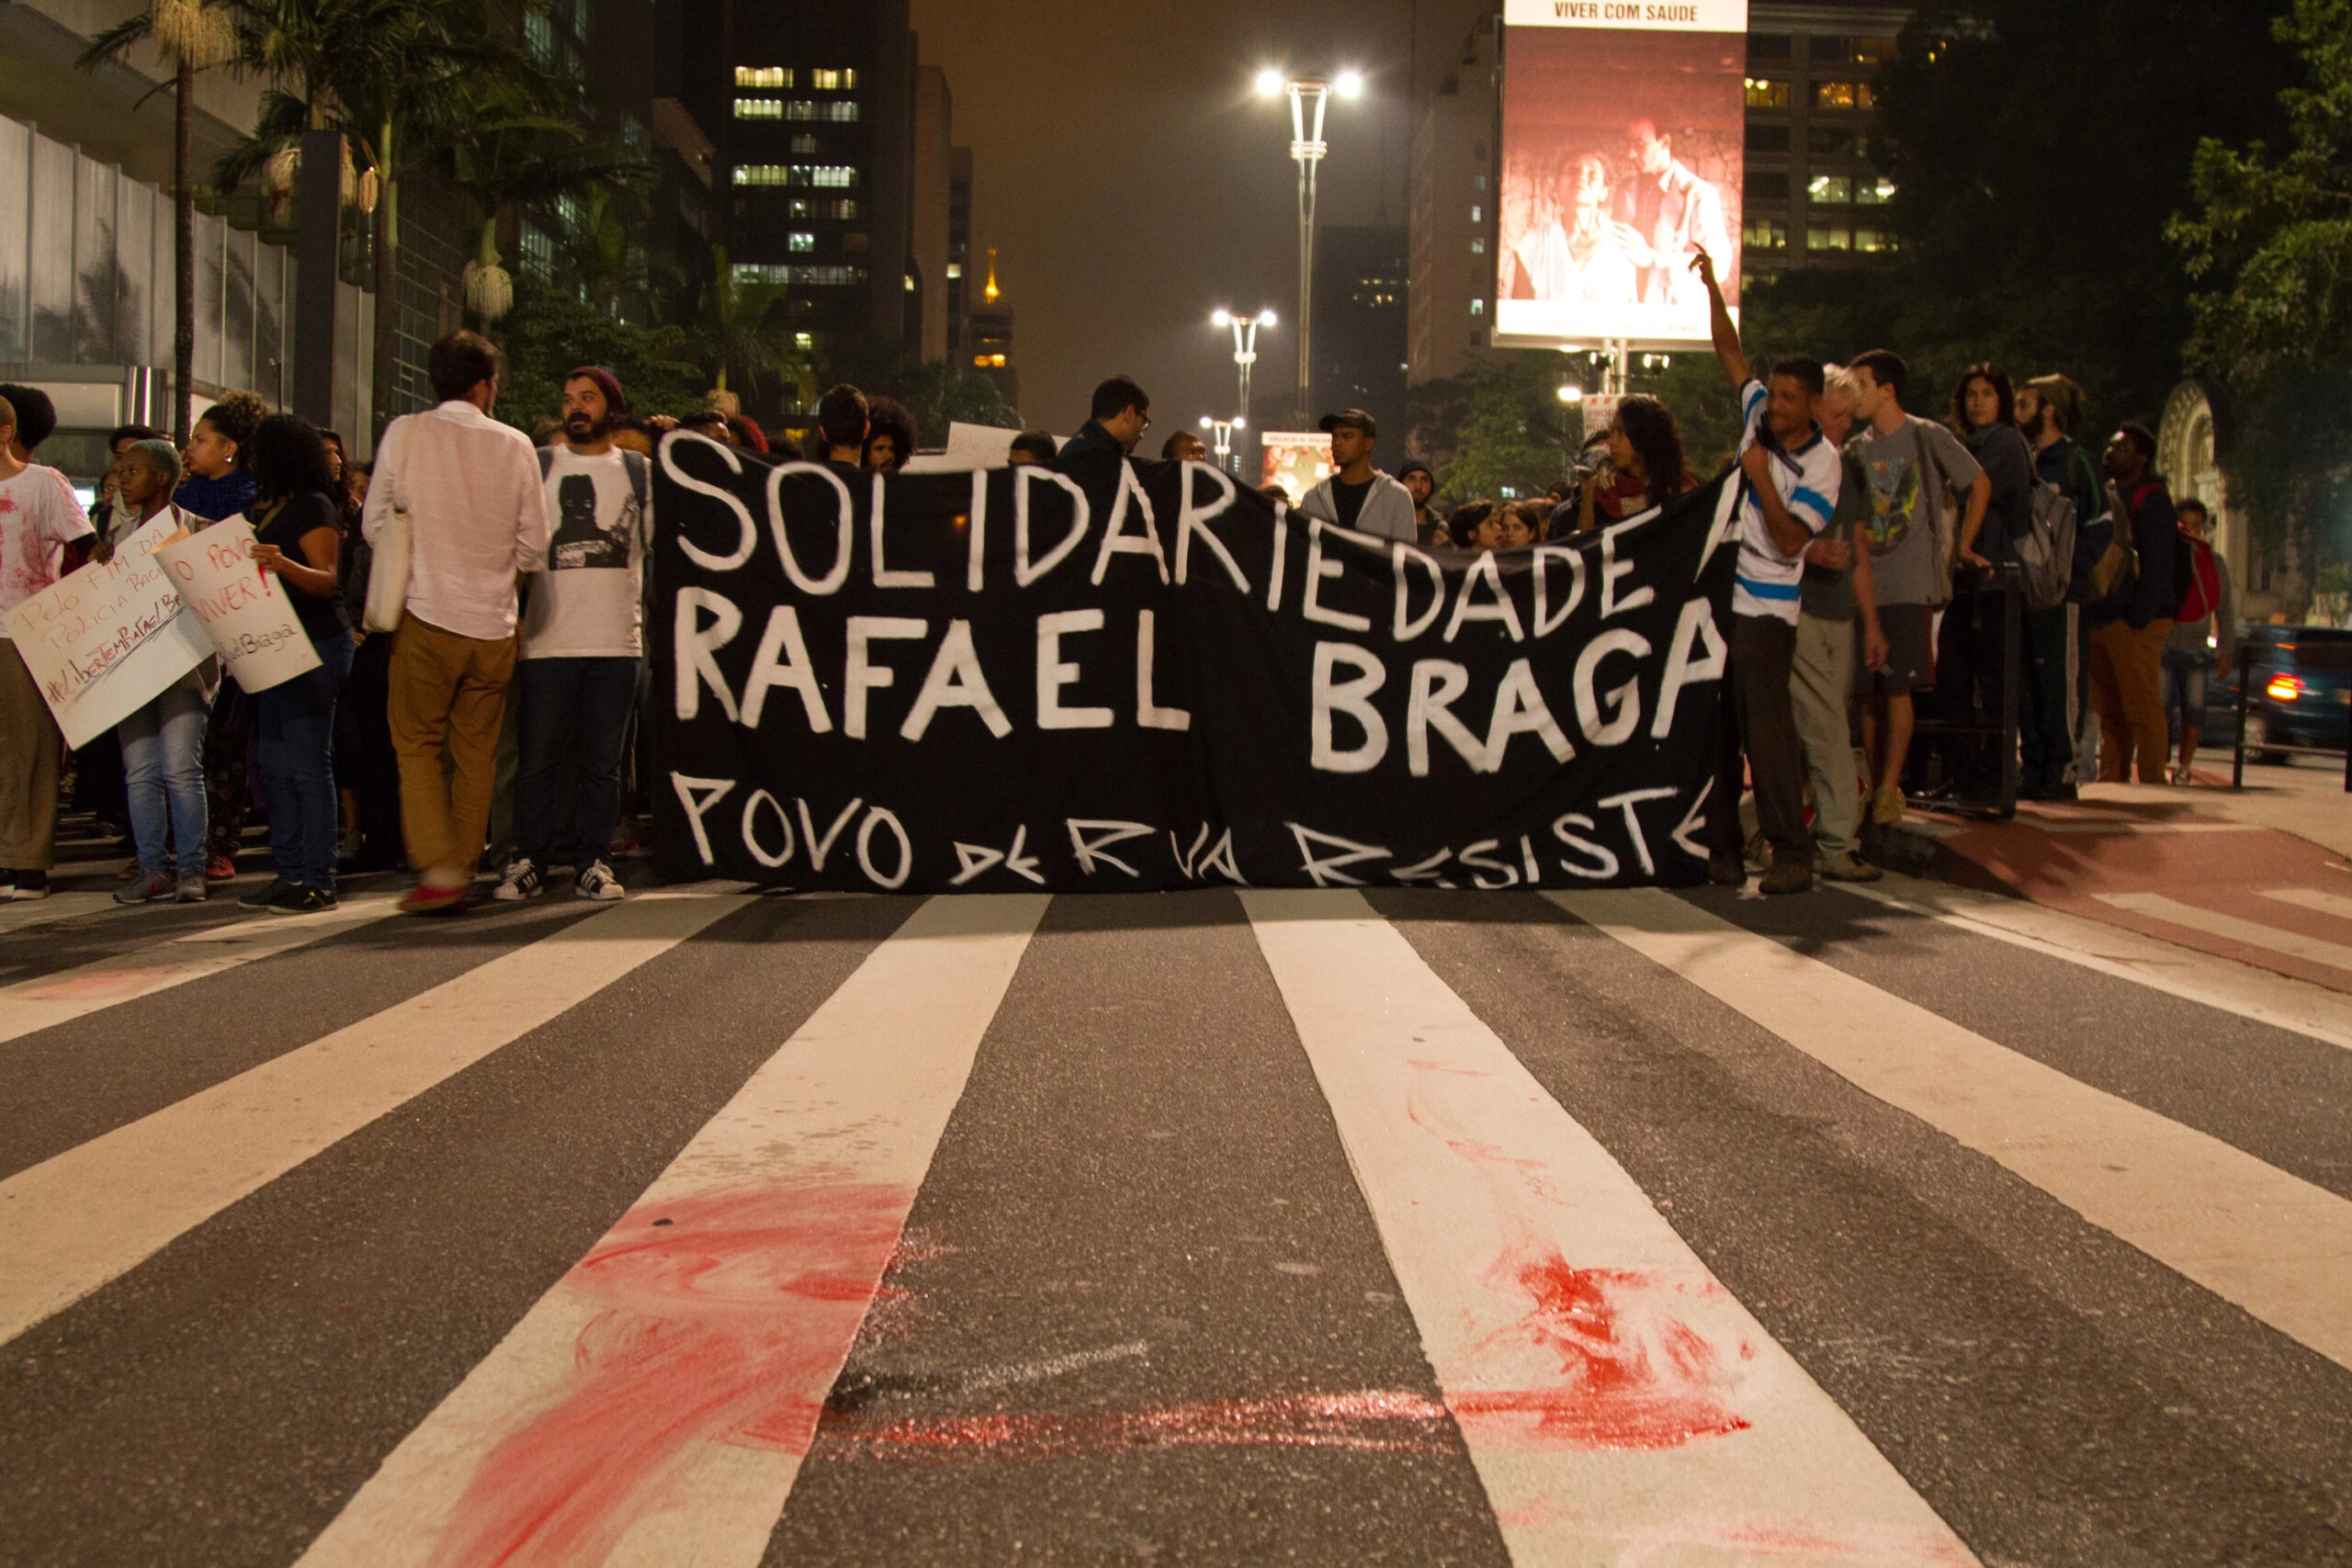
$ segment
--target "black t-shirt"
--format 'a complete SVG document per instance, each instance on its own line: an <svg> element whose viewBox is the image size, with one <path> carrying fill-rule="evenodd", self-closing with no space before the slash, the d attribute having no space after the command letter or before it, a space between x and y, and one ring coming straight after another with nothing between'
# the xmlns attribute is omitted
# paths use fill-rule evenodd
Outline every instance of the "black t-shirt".
<svg viewBox="0 0 2352 1568"><path fill-rule="evenodd" d="M1370 479L1360 483L1351 483L1334 477L1331 481L1334 504L1338 522L1341 526L1351 529L1355 526L1375 479Z"/></svg>
<svg viewBox="0 0 2352 1568"><path fill-rule="evenodd" d="M334 502L323 493L309 492L291 498L254 531L256 541L277 546L289 559L301 566L311 564L300 543L305 536L323 526L341 536L340 519ZM286 592L305 633L315 641L349 628L350 623L340 595L315 597L281 576L278 585Z"/></svg>

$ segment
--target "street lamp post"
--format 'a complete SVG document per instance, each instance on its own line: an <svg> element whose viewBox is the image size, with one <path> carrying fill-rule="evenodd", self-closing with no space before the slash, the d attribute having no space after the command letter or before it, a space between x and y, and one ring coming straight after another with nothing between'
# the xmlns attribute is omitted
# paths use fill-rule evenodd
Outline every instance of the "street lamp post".
<svg viewBox="0 0 2352 1568"><path fill-rule="evenodd" d="M1202 428L1212 434L1212 449L1221 468L1226 467L1233 450L1233 434L1246 428L1246 416L1238 415L1229 421L1217 420L1204 414L1199 422Z"/></svg>
<svg viewBox="0 0 2352 1568"><path fill-rule="evenodd" d="M1271 328L1276 324L1275 312L1270 309L1263 310L1254 317L1238 317L1221 306L1212 313L1212 324L1220 328L1230 327L1234 339L1234 357L1238 377L1238 412L1245 420L1250 408L1250 382L1257 354L1255 344L1258 328L1262 326Z"/></svg>
<svg viewBox="0 0 2352 1568"><path fill-rule="evenodd" d="M1351 99L1361 94L1364 82L1360 73L1346 70L1329 79L1319 76L1288 77L1271 68L1259 73L1257 89L1263 97L1287 93L1294 131L1290 153L1299 169L1299 240L1298 417L1303 420L1312 415L1311 331L1314 237L1317 171L1329 146L1324 138L1325 112L1331 94Z"/></svg>

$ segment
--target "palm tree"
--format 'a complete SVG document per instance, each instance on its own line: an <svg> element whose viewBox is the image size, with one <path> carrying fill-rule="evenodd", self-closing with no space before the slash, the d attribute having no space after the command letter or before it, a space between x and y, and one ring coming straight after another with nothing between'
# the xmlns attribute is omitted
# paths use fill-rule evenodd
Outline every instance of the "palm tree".
<svg viewBox="0 0 2352 1568"><path fill-rule="evenodd" d="M804 404L813 393L813 371L786 325L786 290L779 284L738 280L724 247L713 247L713 274L703 285L695 318L686 332L691 353L713 379L713 402L724 408L733 394L729 386L729 370L740 373L746 382L763 374L775 374L794 381Z"/></svg>
<svg viewBox="0 0 2352 1568"><path fill-rule="evenodd" d="M152 0L150 7L96 37L76 62L85 72L119 58L139 41L152 40L175 69L175 111L174 177L175 251L174 436L183 446L190 434L189 404L193 376L194 297L192 130L194 73L226 62L236 54L236 38L226 6L207 6L203 0Z"/></svg>

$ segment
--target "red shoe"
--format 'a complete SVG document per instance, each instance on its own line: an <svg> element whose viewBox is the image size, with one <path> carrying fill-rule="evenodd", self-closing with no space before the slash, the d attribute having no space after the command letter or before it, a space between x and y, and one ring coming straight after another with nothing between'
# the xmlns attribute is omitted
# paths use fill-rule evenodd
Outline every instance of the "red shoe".
<svg viewBox="0 0 2352 1568"><path fill-rule="evenodd" d="M214 855L208 860L205 874L207 884L217 884L233 881L238 874L232 858L226 855Z"/></svg>
<svg viewBox="0 0 2352 1568"><path fill-rule="evenodd" d="M399 899L397 907L401 913L424 916L455 914L462 911L466 906L467 888L463 886L439 886L421 884Z"/></svg>

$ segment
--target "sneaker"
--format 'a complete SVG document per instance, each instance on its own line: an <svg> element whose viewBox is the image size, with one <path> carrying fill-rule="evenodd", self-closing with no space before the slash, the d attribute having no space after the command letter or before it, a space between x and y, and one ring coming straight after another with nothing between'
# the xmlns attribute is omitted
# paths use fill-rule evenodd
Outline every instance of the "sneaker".
<svg viewBox="0 0 2352 1568"><path fill-rule="evenodd" d="M237 902L240 908L255 910L270 909L279 908L279 900L287 895L296 890L294 885L282 878L274 878L266 887L240 897Z"/></svg>
<svg viewBox="0 0 2352 1568"><path fill-rule="evenodd" d="M617 901L626 897L627 890L604 861L598 860L579 874L575 885L575 895L580 897L601 902Z"/></svg>
<svg viewBox="0 0 2352 1568"><path fill-rule="evenodd" d="M18 868L15 873L11 897L16 900L39 900L46 897L50 891L47 870Z"/></svg>
<svg viewBox="0 0 2352 1568"><path fill-rule="evenodd" d="M113 901L124 905L137 905L171 897L175 892L176 879L168 871L141 872L136 880L113 893Z"/></svg>
<svg viewBox="0 0 2352 1568"><path fill-rule="evenodd" d="M468 889L464 886L441 886L421 883L399 900L397 907L401 913L424 916L451 915L462 912L466 906Z"/></svg>
<svg viewBox="0 0 2352 1568"><path fill-rule="evenodd" d="M205 873L205 877L209 885L233 881L238 874L232 859L226 855L215 854L209 859Z"/></svg>
<svg viewBox="0 0 2352 1568"><path fill-rule="evenodd" d="M337 854L338 864L345 866L354 864L360 859L363 850L363 840L360 830L356 828L343 830L338 839Z"/></svg>
<svg viewBox="0 0 2352 1568"><path fill-rule="evenodd" d="M1807 860L1793 856L1776 859L1772 867L1765 873L1759 882L1760 891L1768 895L1803 893L1812 891L1813 868Z"/></svg>
<svg viewBox="0 0 2352 1568"><path fill-rule="evenodd" d="M207 901L209 892L205 874L200 871L181 871L176 879L175 901L181 903L198 903Z"/></svg>
<svg viewBox="0 0 2352 1568"><path fill-rule="evenodd" d="M1708 869L1708 880L1713 885L1720 886L1736 886L1744 885L1747 877L1747 868L1744 861L1736 854L1716 852L1710 855Z"/></svg>
<svg viewBox="0 0 2352 1568"><path fill-rule="evenodd" d="M505 902L522 901L537 896L544 888L544 876L540 868L528 857L515 859L507 864L503 878L492 894L494 899Z"/></svg>
<svg viewBox="0 0 2352 1568"><path fill-rule="evenodd" d="M1825 879L1842 882L1865 883L1881 880L1883 874L1880 868L1860 860L1849 851L1838 855L1824 859L1818 866L1819 874Z"/></svg>
<svg viewBox="0 0 2352 1568"><path fill-rule="evenodd" d="M1880 827L1894 826L1903 820L1905 809L1905 796L1899 788L1888 787L1875 791L1871 803L1871 820Z"/></svg>
<svg viewBox="0 0 2352 1568"><path fill-rule="evenodd" d="M272 907L277 912L304 914L326 911L337 908L338 900L334 894L323 889L307 886L293 887Z"/></svg>

